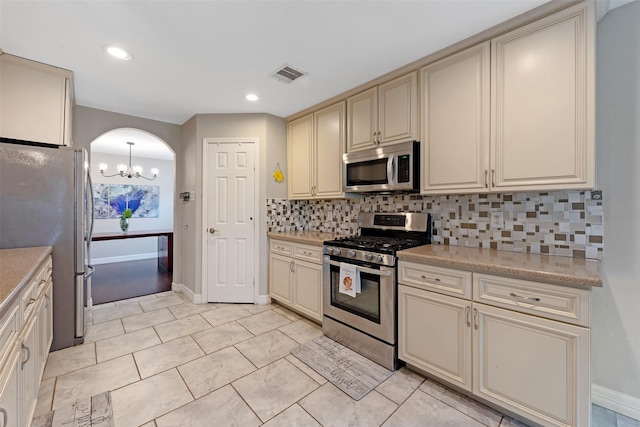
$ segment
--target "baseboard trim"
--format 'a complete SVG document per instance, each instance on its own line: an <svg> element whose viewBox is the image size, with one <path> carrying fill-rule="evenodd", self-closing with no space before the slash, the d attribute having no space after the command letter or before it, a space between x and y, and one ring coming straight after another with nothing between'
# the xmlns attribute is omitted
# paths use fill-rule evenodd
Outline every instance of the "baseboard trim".
<svg viewBox="0 0 640 427"><path fill-rule="evenodd" d="M596 384L592 384L592 403L619 413L636 420L640 420L640 398L628 395Z"/></svg>
<svg viewBox="0 0 640 427"><path fill-rule="evenodd" d="M202 303L202 294L196 294L189 288L183 284L179 283L172 282L172 289L173 291L182 293L187 299L193 303L198 304Z"/></svg>
<svg viewBox="0 0 640 427"><path fill-rule="evenodd" d="M271 302L270 296L268 294L266 295L259 295L257 300L256 303L256 304L263 305L270 304Z"/></svg>
<svg viewBox="0 0 640 427"><path fill-rule="evenodd" d="M91 258L91 264L96 265L114 263L132 261L141 260L146 259L157 258L158 254L155 252L150 253L134 254L131 255L110 257L96 258Z"/></svg>

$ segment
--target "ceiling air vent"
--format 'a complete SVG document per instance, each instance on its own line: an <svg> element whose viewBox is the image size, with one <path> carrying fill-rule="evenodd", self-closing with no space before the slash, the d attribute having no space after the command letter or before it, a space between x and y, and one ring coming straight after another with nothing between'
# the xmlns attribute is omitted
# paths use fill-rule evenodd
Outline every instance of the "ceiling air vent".
<svg viewBox="0 0 640 427"><path fill-rule="evenodd" d="M307 73L294 68L286 64L285 64L273 73L271 76L284 83L289 83L307 74Z"/></svg>

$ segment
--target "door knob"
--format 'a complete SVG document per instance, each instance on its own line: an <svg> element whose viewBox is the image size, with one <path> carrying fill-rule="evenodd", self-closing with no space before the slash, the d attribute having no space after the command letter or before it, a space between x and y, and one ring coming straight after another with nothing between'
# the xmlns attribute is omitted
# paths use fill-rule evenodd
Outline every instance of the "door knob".
<svg viewBox="0 0 640 427"><path fill-rule="evenodd" d="M209 228L209 233L211 234L213 234L218 231L214 228Z"/></svg>

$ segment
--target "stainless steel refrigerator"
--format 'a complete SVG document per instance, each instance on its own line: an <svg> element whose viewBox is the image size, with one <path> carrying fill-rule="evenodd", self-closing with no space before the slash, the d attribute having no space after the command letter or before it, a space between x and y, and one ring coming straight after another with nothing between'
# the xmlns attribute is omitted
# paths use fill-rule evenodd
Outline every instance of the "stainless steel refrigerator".
<svg viewBox="0 0 640 427"><path fill-rule="evenodd" d="M53 246L53 297L54 302L53 323L54 328L52 350L55 350L80 344L84 341L84 327L85 283L94 268L86 264L85 255L90 246L93 224L93 199L86 150L46 144L0 138L0 248L13 248L35 246Z"/></svg>

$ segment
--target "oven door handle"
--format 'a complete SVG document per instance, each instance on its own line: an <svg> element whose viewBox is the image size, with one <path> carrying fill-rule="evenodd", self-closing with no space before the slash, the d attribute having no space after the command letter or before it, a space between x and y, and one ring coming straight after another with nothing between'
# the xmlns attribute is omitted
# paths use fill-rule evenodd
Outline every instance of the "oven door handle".
<svg viewBox="0 0 640 427"><path fill-rule="evenodd" d="M382 270L365 267L356 265L358 271L369 274L380 276L391 276L393 271L389 270ZM334 266L340 267L340 262L330 260L328 257L324 257L324 262Z"/></svg>

